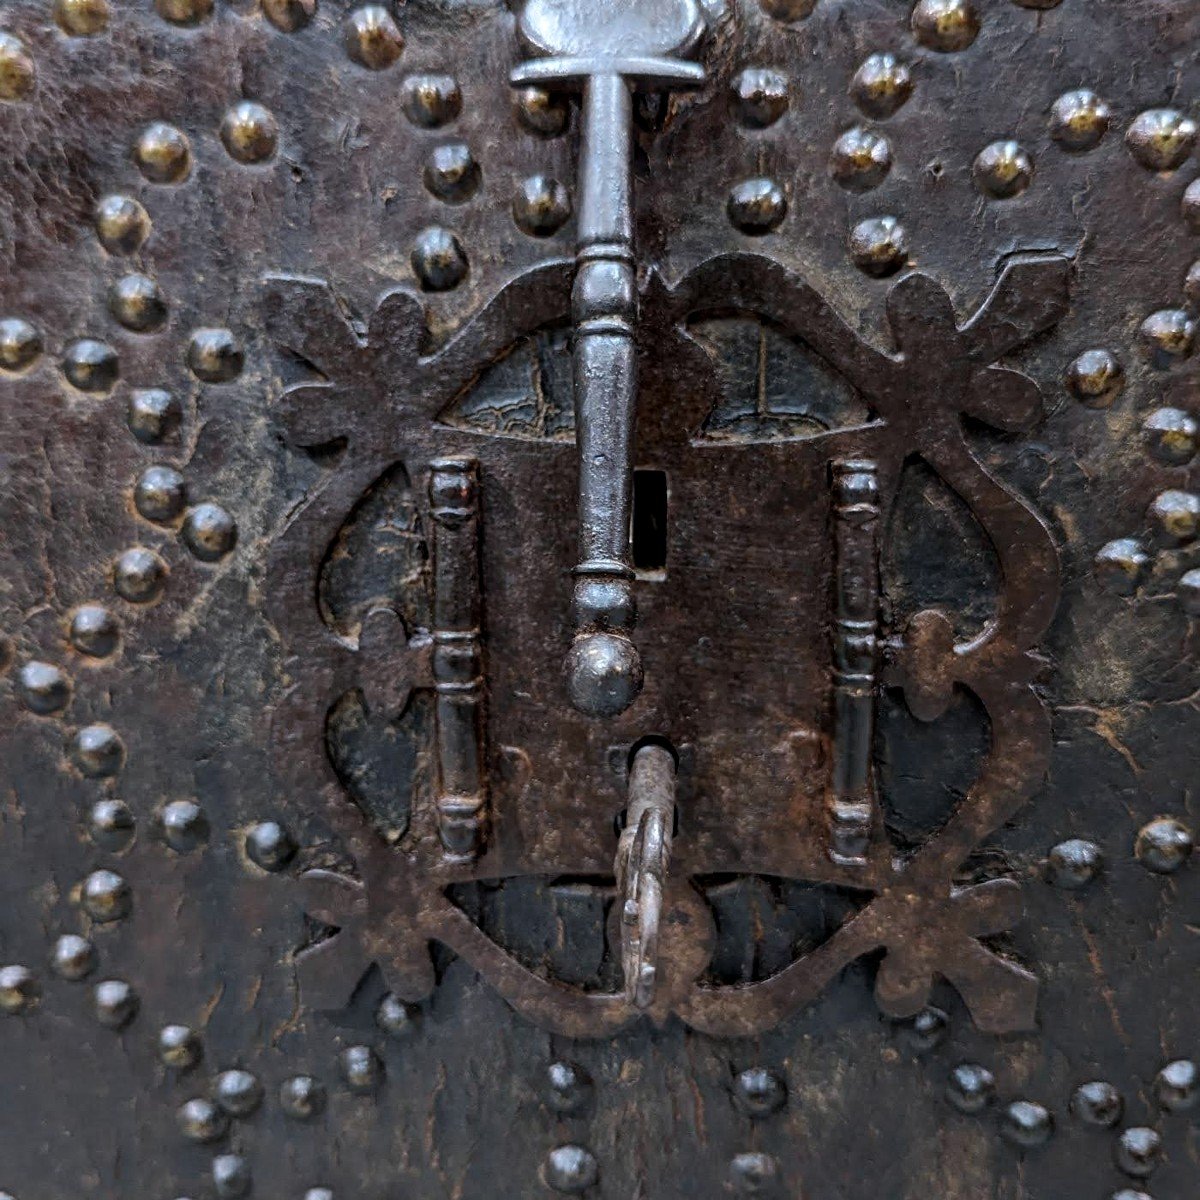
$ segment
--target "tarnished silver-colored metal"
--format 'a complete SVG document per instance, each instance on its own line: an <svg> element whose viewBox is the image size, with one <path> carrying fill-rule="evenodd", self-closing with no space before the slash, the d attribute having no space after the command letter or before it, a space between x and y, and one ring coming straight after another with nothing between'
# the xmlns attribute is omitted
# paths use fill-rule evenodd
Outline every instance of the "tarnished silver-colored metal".
<svg viewBox="0 0 1200 1200"><path fill-rule="evenodd" d="M667 878L669 872L675 814L676 762L670 748L654 741L636 748L629 766L629 799L615 864L618 894L621 899L621 950L627 1002L642 1010L650 1008L654 1001L658 971L659 937Z"/></svg>

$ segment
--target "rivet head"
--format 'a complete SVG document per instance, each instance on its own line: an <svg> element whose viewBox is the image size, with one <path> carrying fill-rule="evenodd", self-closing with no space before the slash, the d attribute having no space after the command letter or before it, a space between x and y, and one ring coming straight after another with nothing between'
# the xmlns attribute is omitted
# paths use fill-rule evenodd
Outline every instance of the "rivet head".
<svg viewBox="0 0 1200 1200"><path fill-rule="evenodd" d="M1138 833L1135 845L1135 854L1142 866L1153 873L1166 874L1174 873L1187 863L1193 851L1194 843L1192 831L1178 819L1167 817L1160 817L1146 824Z"/></svg>
<svg viewBox="0 0 1200 1200"><path fill-rule="evenodd" d="M219 1073L214 1084L214 1096L218 1105L229 1115L240 1118L248 1116L258 1109L263 1099L263 1087L255 1075L243 1069L230 1069Z"/></svg>
<svg viewBox="0 0 1200 1200"><path fill-rule="evenodd" d="M910 68L893 54L877 53L868 57L857 70L851 82L850 91L855 102L865 115L878 119L885 119L895 114L911 97L914 87Z"/></svg>
<svg viewBox="0 0 1200 1200"><path fill-rule="evenodd" d="M272 113L260 103L247 100L238 103L228 110L222 121L220 132L222 142L230 156L239 162L248 164L266 161L275 154L278 141L278 125Z"/></svg>
<svg viewBox="0 0 1200 1200"><path fill-rule="evenodd" d="M0 1011L8 1015L23 1015L35 1008L41 996L41 987L34 973L28 968L19 964L11 964L0 967Z"/></svg>
<svg viewBox="0 0 1200 1200"><path fill-rule="evenodd" d="M120 627L117 617L107 608L98 604L85 604L76 609L71 617L68 634L72 647L80 653L92 658L104 658L114 654L120 639Z"/></svg>
<svg viewBox="0 0 1200 1200"><path fill-rule="evenodd" d="M98 961L98 954L92 942L81 936L73 934L64 934L57 939L54 945L51 958L51 966L56 975L65 980L76 982L84 979L95 971Z"/></svg>
<svg viewBox="0 0 1200 1200"><path fill-rule="evenodd" d="M111 254L128 255L137 253L151 232L151 220L145 208L135 199L127 195L113 194L104 197L97 203L94 215L95 228L102 246Z"/></svg>
<svg viewBox="0 0 1200 1200"><path fill-rule="evenodd" d="M562 1115L576 1115L585 1109L590 1102L594 1089L591 1078L582 1067L568 1061L555 1061L547 1069L545 1083L545 1098L549 1107Z"/></svg>
<svg viewBox="0 0 1200 1200"><path fill-rule="evenodd" d="M401 57L405 42L400 30L388 9L381 5L367 5L354 11L347 20L345 30L346 47L351 58L362 66L372 70L387 69Z"/></svg>
<svg viewBox="0 0 1200 1200"><path fill-rule="evenodd" d="M17 693L24 707L31 712L41 715L51 715L59 713L69 704L72 692L71 681L63 671L51 664L39 661L31 661L22 666L17 677Z"/></svg>
<svg viewBox="0 0 1200 1200"><path fill-rule="evenodd" d="M1181 214L1192 233L1200 233L1200 178L1192 182L1185 191L1181 203Z"/></svg>
<svg viewBox="0 0 1200 1200"><path fill-rule="evenodd" d="M264 821L253 826L247 833L245 841L246 854L253 863L265 871L274 872L281 870L294 858L297 849L296 844L289 833L279 823L272 821Z"/></svg>
<svg viewBox="0 0 1200 1200"><path fill-rule="evenodd" d="M285 1115L295 1120L308 1120L319 1114L325 1106L326 1092L320 1082L311 1076L299 1075L285 1080L280 1089L280 1104Z"/></svg>
<svg viewBox="0 0 1200 1200"><path fill-rule="evenodd" d="M991 1072L981 1065L965 1063L955 1067L950 1075L945 1096L950 1104L959 1111L969 1115L975 1115L985 1110L994 1100L996 1089L995 1078Z"/></svg>
<svg viewBox="0 0 1200 1200"><path fill-rule="evenodd" d="M1200 434L1200 425L1191 414L1173 407L1163 407L1155 410L1148 414L1142 426L1144 436L1151 455L1159 461L1169 465L1182 465L1188 463L1195 455Z"/></svg>
<svg viewBox="0 0 1200 1200"><path fill-rule="evenodd" d="M304 1195L304 1200L334 1200L334 1195L331 1189L320 1187L315 1187L307 1190Z"/></svg>
<svg viewBox="0 0 1200 1200"><path fill-rule="evenodd" d="M1069 366L1066 378L1067 386L1073 396L1089 407L1100 409L1110 408L1123 389L1125 380L1124 368L1113 352L1107 349L1098 348L1087 350L1078 355Z"/></svg>
<svg viewBox="0 0 1200 1200"><path fill-rule="evenodd" d="M168 315L167 304L156 282L145 275L131 274L117 281L110 289L108 303L110 313L123 327L135 332L155 332L165 325Z"/></svg>
<svg viewBox="0 0 1200 1200"><path fill-rule="evenodd" d="M263 13L274 26L284 32L294 32L308 25L317 11L317 0L260 0Z"/></svg>
<svg viewBox="0 0 1200 1200"><path fill-rule="evenodd" d="M1109 1200L1154 1200L1148 1194L1140 1190L1123 1188L1112 1194Z"/></svg>
<svg viewBox="0 0 1200 1200"><path fill-rule="evenodd" d="M450 142L434 148L426 162L423 174L424 185L431 194L447 203L461 203L471 198L477 192L481 179L481 171L468 145L463 142Z"/></svg>
<svg viewBox="0 0 1200 1200"><path fill-rule="evenodd" d="M191 153L189 141L180 130L163 122L155 122L146 128L137 139L133 152L134 160L145 178L150 182L160 184L176 184L185 180L191 171Z"/></svg>
<svg viewBox="0 0 1200 1200"><path fill-rule="evenodd" d="M388 993L383 996L376 1009L375 1020L378 1027L390 1037L396 1040L405 1040L412 1036L415 1030L420 1009L415 1006L408 1004L392 993Z"/></svg>
<svg viewBox="0 0 1200 1200"><path fill-rule="evenodd" d="M943 1043L949 1034L950 1026L950 1018L944 1010L929 1005L914 1017L901 1023L901 1030L905 1041L919 1054L929 1053Z"/></svg>
<svg viewBox="0 0 1200 1200"><path fill-rule="evenodd" d="M36 80L36 73L34 63L23 42L15 36L6 32L0 32L0 101L16 101L26 99L32 91Z"/></svg>
<svg viewBox="0 0 1200 1200"><path fill-rule="evenodd" d="M445 228L434 226L422 230L415 239L410 258L412 268L422 289L431 292L439 292L451 290L456 287L467 277L469 266L466 254L457 236Z"/></svg>
<svg viewBox="0 0 1200 1200"><path fill-rule="evenodd" d="M171 23L186 26L197 25L210 17L213 10L213 0L155 0L155 7L160 16Z"/></svg>
<svg viewBox="0 0 1200 1200"><path fill-rule="evenodd" d="M735 1078L734 1095L739 1107L749 1116L759 1118L767 1116L783 1107L787 1098L786 1085L778 1075L767 1068L753 1067L743 1071Z"/></svg>
<svg viewBox="0 0 1200 1200"><path fill-rule="evenodd" d="M218 1200L240 1200L250 1194L252 1186L252 1176L248 1163L239 1155L227 1154L218 1156L213 1160L211 1171L214 1187Z"/></svg>
<svg viewBox="0 0 1200 1200"><path fill-rule="evenodd" d="M576 1145L563 1145L550 1151L543 1166L543 1177L546 1184L555 1191L568 1194L578 1194L595 1185L599 1178L599 1167L593 1154L584 1147Z"/></svg>
<svg viewBox="0 0 1200 1200"><path fill-rule="evenodd" d="M774 1190L777 1186L780 1175L778 1161L772 1156L762 1152L747 1152L736 1155L731 1161L729 1169L730 1184L737 1193L748 1195L760 1195Z"/></svg>
<svg viewBox="0 0 1200 1200"><path fill-rule="evenodd" d="M76 389L91 393L104 393L109 391L116 382L119 375L119 361L116 351L106 343L93 338L81 338L72 341L65 347L62 368L66 378Z"/></svg>
<svg viewBox="0 0 1200 1200"><path fill-rule="evenodd" d="M195 506L188 510L181 529L184 542L194 556L203 562L215 562L231 552L237 542L237 526L231 515L222 507L214 503L206 502Z"/></svg>
<svg viewBox="0 0 1200 1200"><path fill-rule="evenodd" d="M1111 109L1095 92L1085 89L1079 89L1065 93L1057 99L1051 109L1050 126L1051 137L1064 149L1073 152L1083 152L1093 149L1101 142L1109 127L1111 120Z"/></svg>
<svg viewBox="0 0 1200 1200"><path fill-rule="evenodd" d="M1113 1128L1121 1121L1125 1105L1120 1094L1112 1084L1104 1081L1091 1081L1081 1085L1074 1091L1070 1103L1070 1109L1073 1116L1083 1124L1103 1128Z"/></svg>
<svg viewBox="0 0 1200 1200"><path fill-rule="evenodd" d="M1155 1094L1159 1104L1164 1110L1175 1113L1188 1111L1195 1107L1200 1095L1200 1071L1194 1061L1181 1059L1171 1062L1162 1068L1155 1079Z"/></svg>
<svg viewBox="0 0 1200 1200"><path fill-rule="evenodd" d="M414 124L426 128L437 128L452 122L462 113L462 94L458 83L452 76L443 74L420 74L406 78L403 89L403 107L405 114Z"/></svg>
<svg viewBox="0 0 1200 1200"><path fill-rule="evenodd" d="M89 836L97 846L110 851L119 852L127 848L133 841L136 831L135 817L128 805L119 799L107 798L98 801L93 805L89 814L88 828Z"/></svg>
<svg viewBox="0 0 1200 1200"><path fill-rule="evenodd" d="M384 1070L382 1061L371 1047L364 1045L356 1045L345 1048L339 1056L339 1065L342 1076L348 1088L353 1092L360 1094L368 1094L374 1092L382 1081Z"/></svg>
<svg viewBox="0 0 1200 1200"><path fill-rule="evenodd" d="M872 277L881 278L893 275L904 266L908 259L909 251L906 231L897 218L889 216L864 219L857 223L851 231L848 244L851 258L857 267Z"/></svg>
<svg viewBox="0 0 1200 1200"><path fill-rule="evenodd" d="M170 1024L161 1028L157 1041L158 1056L163 1065L178 1071L188 1070L196 1066L203 1056L203 1046L200 1036L190 1027L180 1024Z"/></svg>
<svg viewBox="0 0 1200 1200"><path fill-rule="evenodd" d="M518 186L512 202L513 219L520 230L530 236L545 237L555 234L570 217L572 210L571 198L567 188L559 180L543 175L534 175L523 180Z"/></svg>
<svg viewBox="0 0 1200 1200"><path fill-rule="evenodd" d="M102 981L96 985L93 991L93 1011L99 1023L110 1029L121 1029L132 1021L136 1015L140 1006L140 1001L134 989L126 981L111 979Z"/></svg>
<svg viewBox="0 0 1200 1200"><path fill-rule="evenodd" d="M1145 111L1136 117L1126 134L1126 144L1135 161L1149 170L1158 172L1171 171L1183 165L1196 143L1198 129L1195 121L1175 109L1163 108Z"/></svg>
<svg viewBox="0 0 1200 1200"><path fill-rule="evenodd" d="M1196 336L1196 324L1188 312L1182 309L1164 309L1151 314L1142 322L1139 332L1143 349L1153 365L1163 368L1188 357L1193 352Z"/></svg>
<svg viewBox="0 0 1200 1200"><path fill-rule="evenodd" d="M0 321L0 369L10 372L20 372L33 365L41 355L43 348L41 334L27 321L20 318L7 318Z"/></svg>
<svg viewBox="0 0 1200 1200"><path fill-rule="evenodd" d="M168 391L158 388L133 390L130 398L127 415L127 425L134 437L146 444L156 444L171 439L177 432L183 419L180 403Z"/></svg>
<svg viewBox="0 0 1200 1200"><path fill-rule="evenodd" d="M1200 495L1175 489L1169 489L1156 496L1149 509L1148 518L1159 540L1165 543L1183 543L1195 538L1200 527Z"/></svg>
<svg viewBox="0 0 1200 1200"><path fill-rule="evenodd" d="M520 124L529 132L546 138L559 136L566 130L569 119L569 105L565 96L539 87L526 87L516 91L514 95L514 110Z"/></svg>
<svg viewBox="0 0 1200 1200"><path fill-rule="evenodd" d="M231 331L223 328L203 328L193 331L187 351L187 364L200 381L211 383L225 383L234 379L241 373L244 363L244 352Z"/></svg>
<svg viewBox="0 0 1200 1200"><path fill-rule="evenodd" d="M81 902L86 912L98 923L108 923L127 917L132 909L132 892L126 880L117 873L107 869L100 869L87 876L83 883L81 891Z"/></svg>
<svg viewBox="0 0 1200 1200"><path fill-rule="evenodd" d="M732 88L734 109L740 122L745 126L756 129L767 128L781 119L787 110L789 102L789 85L787 76L778 70L763 68L749 68L740 72L733 81Z"/></svg>
<svg viewBox="0 0 1200 1200"><path fill-rule="evenodd" d="M1076 890L1092 882L1101 872L1103 865L1103 854L1095 843L1082 839L1069 839L1053 847L1048 856L1046 871L1047 880L1053 885L1066 890Z"/></svg>
<svg viewBox="0 0 1200 1200"><path fill-rule="evenodd" d="M1185 613L1191 617L1200 616L1200 568L1193 568L1185 573L1179 580L1176 591L1179 603Z"/></svg>
<svg viewBox="0 0 1200 1200"><path fill-rule="evenodd" d="M1123 1173L1137 1179L1148 1178L1160 1165L1162 1154L1161 1136L1154 1129L1147 1127L1132 1127L1123 1131L1118 1139L1114 1152L1115 1163Z"/></svg>
<svg viewBox="0 0 1200 1200"><path fill-rule="evenodd" d="M970 46L978 36L981 26L980 18L971 0L919 0L912 11L911 27L918 42L930 49L944 53L960 51Z"/></svg>
<svg viewBox="0 0 1200 1200"><path fill-rule="evenodd" d="M184 1103L178 1110L177 1121L181 1133L190 1140L200 1143L210 1143L218 1140L227 1133L229 1126L228 1117L217 1105L204 1098L194 1098Z"/></svg>
<svg viewBox="0 0 1200 1200"><path fill-rule="evenodd" d="M768 16L782 22L796 21L808 17L816 9L818 0L759 0L759 7Z"/></svg>
<svg viewBox="0 0 1200 1200"><path fill-rule="evenodd" d="M189 853L204 845L209 833L209 823L201 806L193 800L182 799L169 802L160 810L159 823L163 839L170 848L181 854Z"/></svg>
<svg viewBox="0 0 1200 1200"><path fill-rule="evenodd" d="M726 207L728 218L737 230L751 236L760 236L770 233L779 227L787 213L787 201L783 189L773 179L758 177L739 181L730 191Z"/></svg>
<svg viewBox="0 0 1200 1200"><path fill-rule="evenodd" d="M891 148L886 138L876 132L855 126L843 133L834 144L830 159L830 170L835 182L849 191L860 193L876 188L890 172L892 164Z"/></svg>
<svg viewBox="0 0 1200 1200"><path fill-rule="evenodd" d="M1024 1100L1017 1100L1007 1105L1002 1112L1000 1122L1000 1133L1005 1140L1022 1149L1030 1149L1042 1146L1049 1141L1054 1131L1054 1120L1052 1114L1041 1104Z"/></svg>
<svg viewBox="0 0 1200 1200"><path fill-rule="evenodd" d="M1133 595L1143 580L1150 558L1140 542L1131 538L1122 538L1107 543L1097 554L1094 561L1095 573L1102 587L1114 594L1128 596Z"/></svg>
<svg viewBox="0 0 1200 1200"><path fill-rule="evenodd" d="M1001 140L988 145L976 158L973 167L973 177L980 192L997 199L1007 199L1015 197L1026 191L1033 179L1034 167L1032 158L1020 144L1012 140Z"/></svg>
<svg viewBox="0 0 1200 1200"><path fill-rule="evenodd" d="M143 547L135 547L123 553L114 564L113 584L116 591L122 598L132 603L149 603L160 597L166 585L169 570L158 553Z"/></svg>
<svg viewBox="0 0 1200 1200"><path fill-rule="evenodd" d="M116 774L122 767L124 760L124 747L120 738L110 726L98 723L81 728L73 738L70 751L72 761L82 774L91 778L105 778Z"/></svg>
<svg viewBox="0 0 1200 1200"><path fill-rule="evenodd" d="M168 523L174 520L183 512L187 498L186 482L178 470L167 466L152 466L143 472L136 482L134 490L134 504L139 514L151 522Z"/></svg>

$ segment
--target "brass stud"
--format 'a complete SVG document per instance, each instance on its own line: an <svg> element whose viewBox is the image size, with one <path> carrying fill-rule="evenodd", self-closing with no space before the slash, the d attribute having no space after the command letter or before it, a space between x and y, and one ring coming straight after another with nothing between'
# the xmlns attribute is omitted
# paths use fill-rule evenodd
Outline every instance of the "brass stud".
<svg viewBox="0 0 1200 1200"><path fill-rule="evenodd" d="M131 809L125 802L117 799L107 798L96 802L89 813L88 834L97 846L115 853L125 850L132 844L136 833L136 821Z"/></svg>
<svg viewBox="0 0 1200 1200"><path fill-rule="evenodd" d="M140 1007L140 1000L135 991L126 981L111 979L102 981L95 986L93 993L93 1007L95 1015L100 1024L114 1030L122 1029L134 1019Z"/></svg>
<svg viewBox="0 0 1200 1200"><path fill-rule="evenodd" d="M152 183L165 184L175 184L187 179L191 169L191 154L190 145L185 135L174 127L163 122L155 122L143 130L134 146L133 155L135 161L145 178Z"/></svg>
<svg viewBox="0 0 1200 1200"><path fill-rule="evenodd" d="M145 241L151 231L151 221L145 209L137 200L125 195L114 194L103 197L96 206L94 219L97 233L102 245L109 253L127 255L135 253Z"/></svg>
<svg viewBox="0 0 1200 1200"><path fill-rule="evenodd" d="M169 523L181 515L186 504L187 492L184 478L175 468L164 466L152 466L144 471L136 482L134 490L134 502L137 513L147 520L158 523Z"/></svg>
<svg viewBox="0 0 1200 1200"><path fill-rule="evenodd" d="M36 75L34 63L23 42L12 34L0 31L0 101L18 101L27 98L34 86Z"/></svg>
<svg viewBox="0 0 1200 1200"><path fill-rule="evenodd" d="M168 312L165 300L156 282L145 275L131 274L120 279L110 288L108 304L111 315L125 328L135 332L153 332L162 328L167 320Z"/></svg>
<svg viewBox="0 0 1200 1200"><path fill-rule="evenodd" d="M1125 379L1125 372L1119 360L1110 350L1099 348L1083 351L1069 366L1066 377L1067 386L1073 396L1089 407L1099 409L1109 409L1123 390Z"/></svg>
<svg viewBox="0 0 1200 1200"><path fill-rule="evenodd" d="M520 230L530 236L545 237L553 235L566 223L572 212L571 198L567 188L557 180L541 174L524 179L518 186L512 202L513 219Z"/></svg>
<svg viewBox="0 0 1200 1200"><path fill-rule="evenodd" d="M38 661L32 661L23 665L18 674L16 691L21 702L28 711L41 715L53 715L61 712L70 702L72 690L70 678L55 665Z"/></svg>
<svg viewBox="0 0 1200 1200"><path fill-rule="evenodd" d="M559 136L566 130L569 120L569 103L562 94L551 92L539 87L527 87L516 91L514 95L514 110L521 125L529 132L547 138Z"/></svg>
<svg viewBox="0 0 1200 1200"><path fill-rule="evenodd" d="M1128 596L1134 594L1142 581L1150 561L1148 554L1137 539L1123 538L1108 542L1097 554L1094 561L1095 572L1099 582L1107 590L1118 595Z"/></svg>
<svg viewBox="0 0 1200 1200"><path fill-rule="evenodd" d="M1144 320L1139 330L1142 346L1153 365L1163 368L1190 356L1194 348L1196 333L1196 324L1188 312L1182 309L1165 309L1153 313Z"/></svg>
<svg viewBox="0 0 1200 1200"><path fill-rule="evenodd" d="M434 226L421 231L416 238L410 257L412 268L423 290L437 292L450 290L458 286L466 277L469 271L469 263L465 252L457 236L448 230Z"/></svg>
<svg viewBox="0 0 1200 1200"><path fill-rule="evenodd" d="M563 1145L552 1150L546 1158L542 1172L545 1183L553 1190L566 1194L578 1194L586 1191L597 1183L599 1178L599 1168L594 1155L584 1147L576 1145Z"/></svg>
<svg viewBox="0 0 1200 1200"><path fill-rule="evenodd" d="M1196 122L1177 110L1164 108L1147 110L1136 117L1126 134L1126 145L1137 162L1148 170L1159 172L1171 171L1183 165L1196 143L1198 130Z"/></svg>
<svg viewBox="0 0 1200 1200"><path fill-rule="evenodd" d="M1143 422L1143 432L1150 452L1158 461L1171 465L1185 465L1195 456L1200 430L1200 425L1191 414L1173 407L1164 407L1152 411Z"/></svg>
<svg viewBox="0 0 1200 1200"><path fill-rule="evenodd" d="M980 18L971 0L919 0L912 11L911 24L914 35L920 43L930 49L944 53L956 52L967 48L976 40L981 28Z"/></svg>
<svg viewBox="0 0 1200 1200"><path fill-rule="evenodd" d="M875 188L887 177L892 165L891 148L886 138L876 132L855 126L842 134L834 144L830 159L830 171L836 182L851 192L864 192Z"/></svg>
<svg viewBox="0 0 1200 1200"><path fill-rule="evenodd" d="M223 328L203 328L193 331L187 351L187 364L195 376L203 382L214 383L228 383L240 374L244 365L244 353L231 331Z"/></svg>
<svg viewBox="0 0 1200 1200"><path fill-rule="evenodd" d="M976 158L973 168L973 177L979 190L993 198L1004 199L1015 197L1026 191L1032 181L1034 170L1033 160L1020 144L1012 140L1001 140L988 145Z"/></svg>
<svg viewBox="0 0 1200 1200"><path fill-rule="evenodd" d="M56 22L63 31L72 36L90 36L102 32L107 28L111 14L108 0L55 0L54 13Z"/></svg>
<svg viewBox="0 0 1200 1200"><path fill-rule="evenodd" d="M118 620L110 610L100 604L85 604L75 610L71 618L68 635L71 646L80 653L92 658L104 658L113 654L119 644L120 628Z"/></svg>
<svg viewBox="0 0 1200 1200"><path fill-rule="evenodd" d="M236 161L247 164L258 163L268 160L275 154L278 140L278 125L273 115L263 105L246 99L233 106L224 116L219 134L226 150Z"/></svg>
<svg viewBox="0 0 1200 1200"><path fill-rule="evenodd" d="M423 178L426 187L432 195L447 203L462 203L474 196L479 187L481 179L480 167L465 142L452 142L435 147L431 152L424 167Z"/></svg>
<svg viewBox="0 0 1200 1200"><path fill-rule="evenodd" d="M225 556L234 548L237 538L237 526L230 514L216 503L206 502L189 509L182 526L181 533L185 544L194 557L204 562L215 562Z"/></svg>
<svg viewBox="0 0 1200 1200"><path fill-rule="evenodd" d="M849 250L853 262L868 275L879 278L894 274L907 263L909 251L905 229L895 217L885 216L862 220L850 231Z"/></svg>
<svg viewBox="0 0 1200 1200"><path fill-rule="evenodd" d="M105 778L116 774L124 764L124 746L119 737L110 726L98 723L84 727L77 732L71 744L70 753L75 766L86 776L93 778Z"/></svg>
<svg viewBox="0 0 1200 1200"><path fill-rule="evenodd" d="M51 958L51 969L62 979L75 982L82 980L95 971L98 961L98 955L92 942L85 938L74 934L66 934L59 937L55 942Z"/></svg>
<svg viewBox="0 0 1200 1200"><path fill-rule="evenodd" d="M789 102L789 90L788 77L779 71L763 68L749 68L737 74L732 85L734 108L742 124L753 129L767 128L781 119L787 110Z"/></svg>
<svg viewBox="0 0 1200 1200"><path fill-rule="evenodd" d="M1051 110L1050 128L1051 136L1063 149L1074 152L1083 152L1095 148L1101 141L1108 130L1111 120L1111 109L1095 92L1085 89L1079 89L1065 93L1056 100Z"/></svg>
<svg viewBox="0 0 1200 1200"><path fill-rule="evenodd" d="M317 11L317 0L261 0L262 10L267 19L277 28L285 32L295 32L308 25Z"/></svg>
<svg viewBox="0 0 1200 1200"><path fill-rule="evenodd" d="M26 370L35 363L42 353L43 345L40 333L26 320L14 317L0 320L0 369L14 373Z"/></svg>
<svg viewBox="0 0 1200 1200"><path fill-rule="evenodd" d="M132 603L149 603L159 598L165 587L168 575L168 568L158 553L143 547L135 547L121 554L114 566L114 588L122 598Z"/></svg>
<svg viewBox="0 0 1200 1200"><path fill-rule="evenodd" d="M380 70L388 68L398 60L404 49L404 39L390 12L383 5L367 5L354 11L347 20L345 30L346 45L350 57L359 64L371 70Z"/></svg>
<svg viewBox="0 0 1200 1200"><path fill-rule="evenodd" d="M726 208L729 220L740 232L752 236L762 236L778 228L786 216L788 205L783 189L774 180L763 177L742 180L731 189Z"/></svg>
<svg viewBox="0 0 1200 1200"><path fill-rule="evenodd" d="M459 85L453 76L442 74L421 74L408 77L403 84L403 109L409 120L420 127L437 128L452 122L460 115L462 108L462 94Z"/></svg>
<svg viewBox="0 0 1200 1200"><path fill-rule="evenodd" d="M127 416L127 424L131 432L140 441L147 444L156 444L170 439L178 430L182 417L181 408L178 401L165 389L137 389L131 394Z"/></svg>
<svg viewBox="0 0 1200 1200"><path fill-rule="evenodd" d="M36 1008L41 996L41 986L33 972L23 965L17 964L11 964L0 967L0 1010L8 1015L24 1015Z"/></svg>
<svg viewBox="0 0 1200 1200"><path fill-rule="evenodd" d="M858 69L851 82L850 93L861 111L868 116L878 119L885 119L895 114L911 97L914 86L910 68L891 53L876 53L867 58Z"/></svg>
<svg viewBox="0 0 1200 1200"><path fill-rule="evenodd" d="M171 23L183 26L193 26L201 23L211 16L213 9L213 0L155 0L155 7L160 16Z"/></svg>
<svg viewBox="0 0 1200 1200"><path fill-rule="evenodd" d="M71 342L65 347L62 367L64 375L73 386L84 392L101 393L109 391L119 378L119 361L115 350L104 342L89 338L81 338Z"/></svg>

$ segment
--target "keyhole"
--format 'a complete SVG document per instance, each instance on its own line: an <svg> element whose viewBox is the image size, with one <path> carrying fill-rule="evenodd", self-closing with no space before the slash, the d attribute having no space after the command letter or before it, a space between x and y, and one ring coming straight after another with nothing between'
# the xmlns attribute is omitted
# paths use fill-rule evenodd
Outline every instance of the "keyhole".
<svg viewBox="0 0 1200 1200"><path fill-rule="evenodd" d="M667 559L668 521L668 484L666 472L655 469L635 469L633 477L633 491L631 525L631 551L633 566L640 576L660 580L665 578Z"/></svg>

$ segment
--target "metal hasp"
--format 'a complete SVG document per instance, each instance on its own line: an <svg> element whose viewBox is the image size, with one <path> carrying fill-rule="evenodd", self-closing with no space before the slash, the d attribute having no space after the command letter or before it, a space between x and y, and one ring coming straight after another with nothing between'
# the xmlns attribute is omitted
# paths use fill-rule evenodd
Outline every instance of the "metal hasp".
<svg viewBox="0 0 1200 1200"><path fill-rule="evenodd" d="M675 810L676 764L672 752L663 744L646 743L636 750L630 763L626 823L619 842L615 870L621 905L621 953L627 1002L643 1010L653 1003L657 978L658 945L664 893L670 862Z"/></svg>
<svg viewBox="0 0 1200 1200"><path fill-rule="evenodd" d="M637 288L631 193L632 90L695 87L705 82L702 67L673 57L694 50L706 28L703 12L696 0L528 0L517 6L519 33L535 57L512 71L511 83L582 89L583 107L577 270L572 300L574 381L579 472L580 561L575 570L573 606L574 641L564 665L573 706L592 717L612 717L626 710L640 693L643 679L641 657L631 638L636 616L629 534L637 396L636 346Z"/></svg>

